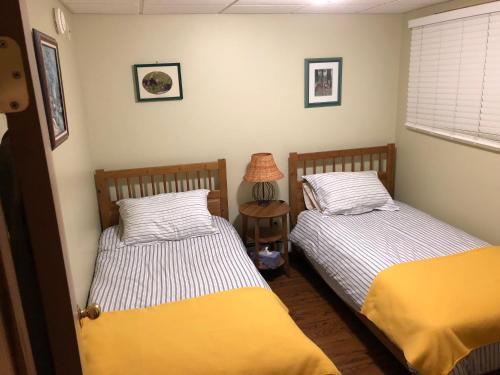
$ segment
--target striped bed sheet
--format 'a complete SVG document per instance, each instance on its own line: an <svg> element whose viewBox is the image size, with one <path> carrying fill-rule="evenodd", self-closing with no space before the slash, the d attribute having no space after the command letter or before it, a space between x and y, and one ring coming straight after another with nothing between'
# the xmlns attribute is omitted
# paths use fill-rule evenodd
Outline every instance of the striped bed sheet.
<svg viewBox="0 0 500 375"><path fill-rule="evenodd" d="M395 264L453 254L488 245L489 244L403 203L394 202L400 207L400 211L374 211L359 215L349 215L326 216L315 210L304 211L299 215L297 224L290 235L291 241L303 249L305 255L321 276L342 299L355 310L360 311L371 284L379 272ZM467 374L480 374L500 368L500 343L496 343L475 350L457 364L452 373L456 375Z"/></svg>
<svg viewBox="0 0 500 375"><path fill-rule="evenodd" d="M94 276L89 295L89 303L98 303L103 311L123 310L153 306L168 302L172 302L242 287L269 287L246 254L246 250L237 232L228 221L220 217L214 216L213 221L218 230L216 234L175 241L165 241L146 244L132 245L123 247L120 242L118 225L103 230L100 241Z"/></svg>

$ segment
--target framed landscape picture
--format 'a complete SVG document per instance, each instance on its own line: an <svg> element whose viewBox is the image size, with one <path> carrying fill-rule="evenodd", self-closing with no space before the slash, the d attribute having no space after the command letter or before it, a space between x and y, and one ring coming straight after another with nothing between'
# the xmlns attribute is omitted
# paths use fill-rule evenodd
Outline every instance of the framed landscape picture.
<svg viewBox="0 0 500 375"><path fill-rule="evenodd" d="M336 57L334 58L325 58L305 59L305 107L341 106L342 67L342 57Z"/></svg>
<svg viewBox="0 0 500 375"><path fill-rule="evenodd" d="M156 64L137 64L133 66L135 84L136 98L138 102L150 101L179 100L183 99L181 72L181 68L180 63L160 63Z"/></svg>
<svg viewBox="0 0 500 375"><path fill-rule="evenodd" d="M59 56L57 43L55 39L37 30L33 30L34 43L37 63L48 126L51 145L52 149L56 148L68 138L69 134L66 111Z"/></svg>

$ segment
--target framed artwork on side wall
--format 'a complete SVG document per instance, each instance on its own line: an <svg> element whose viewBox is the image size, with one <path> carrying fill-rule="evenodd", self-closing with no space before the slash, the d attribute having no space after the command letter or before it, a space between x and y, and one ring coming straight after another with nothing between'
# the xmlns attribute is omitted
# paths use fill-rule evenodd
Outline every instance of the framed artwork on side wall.
<svg viewBox="0 0 500 375"><path fill-rule="evenodd" d="M133 66L136 97L136 101L141 102L148 101L183 100L183 95L180 63L159 63L157 64L137 64Z"/></svg>
<svg viewBox="0 0 500 375"><path fill-rule="evenodd" d="M37 63L48 126L52 150L56 148L68 138L69 134L66 111L61 71L58 47L57 43L55 39L39 31L34 29L33 34Z"/></svg>
<svg viewBox="0 0 500 375"><path fill-rule="evenodd" d="M305 107L341 106L342 71L342 57L335 57L333 58L321 58L305 59Z"/></svg>

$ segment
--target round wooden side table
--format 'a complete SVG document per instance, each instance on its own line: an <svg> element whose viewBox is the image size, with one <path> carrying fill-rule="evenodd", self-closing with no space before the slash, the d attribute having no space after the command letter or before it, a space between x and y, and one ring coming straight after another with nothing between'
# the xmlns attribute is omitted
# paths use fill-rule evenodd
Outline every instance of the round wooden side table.
<svg viewBox="0 0 500 375"><path fill-rule="evenodd" d="M239 211L242 216L243 232L242 238L246 246L247 240L249 238L254 239L255 249L254 262L257 268L261 270L269 269L260 263L258 254L259 254L261 244L270 243L274 244L281 239L283 245L282 256L283 262L279 267L283 266L287 275L289 275L288 242L288 220L289 206L286 202L279 200L275 200L264 206L255 201L245 203L240 206ZM254 219L254 230L248 230L248 218ZM280 225L273 224L274 219L280 219ZM267 226L261 225L267 220L269 221Z"/></svg>

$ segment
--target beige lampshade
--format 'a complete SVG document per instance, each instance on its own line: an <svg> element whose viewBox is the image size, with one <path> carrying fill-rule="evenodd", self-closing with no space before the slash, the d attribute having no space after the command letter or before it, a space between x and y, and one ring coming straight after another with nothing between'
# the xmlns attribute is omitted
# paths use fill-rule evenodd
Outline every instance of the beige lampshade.
<svg viewBox="0 0 500 375"><path fill-rule="evenodd" d="M251 161L246 173L243 179L250 182L264 182L275 181L280 179L284 177L283 173L277 167L271 153L256 153L251 156Z"/></svg>

